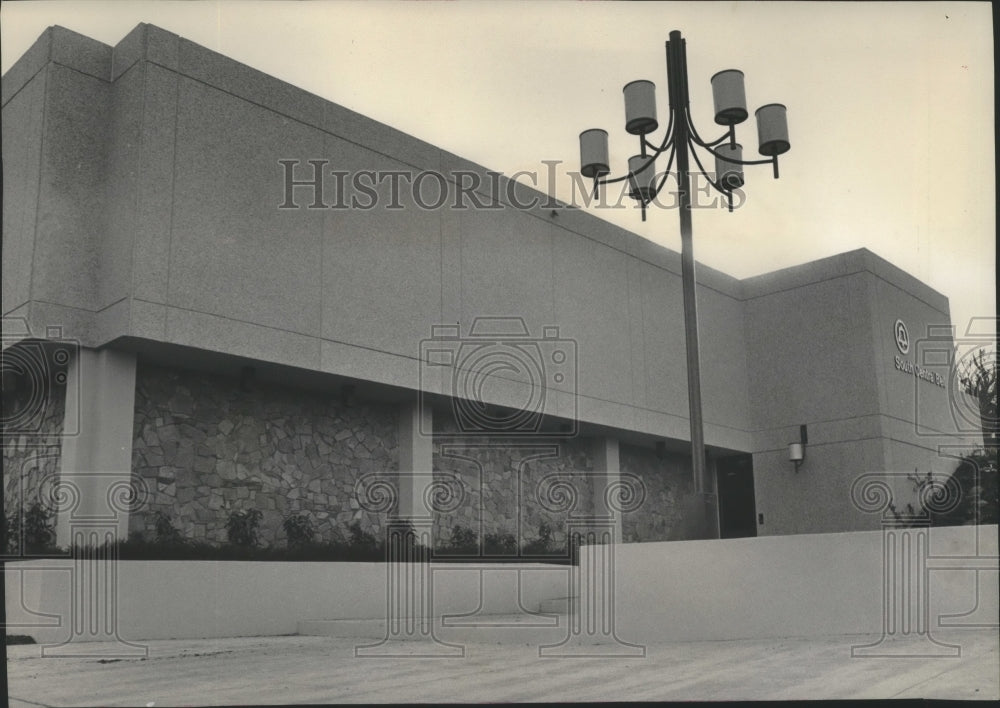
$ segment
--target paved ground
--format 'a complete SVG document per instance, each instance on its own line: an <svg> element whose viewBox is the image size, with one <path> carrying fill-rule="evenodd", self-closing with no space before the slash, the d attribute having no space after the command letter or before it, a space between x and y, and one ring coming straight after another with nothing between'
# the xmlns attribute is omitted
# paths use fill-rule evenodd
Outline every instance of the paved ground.
<svg viewBox="0 0 1000 708"><path fill-rule="evenodd" d="M539 658L537 646L468 644L462 658L354 658L355 639L298 636L201 640L148 641L149 655L146 659L41 658L39 646L8 646L9 697L11 706L133 706L382 702L467 702L824 699L857 698L921 698L1000 699L1000 653L996 628L935 632L935 639L961 645L960 658L851 658L851 646L873 642L878 637L850 636L676 643L647 646L645 657L619 659L597 658ZM403 650L414 649L414 642L399 643Z"/></svg>

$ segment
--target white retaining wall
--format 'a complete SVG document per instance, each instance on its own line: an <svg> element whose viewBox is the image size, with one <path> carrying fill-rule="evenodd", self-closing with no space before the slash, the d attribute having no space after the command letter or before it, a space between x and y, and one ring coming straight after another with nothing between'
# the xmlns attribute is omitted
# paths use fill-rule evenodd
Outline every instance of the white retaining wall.
<svg viewBox="0 0 1000 708"><path fill-rule="evenodd" d="M878 531L614 545L614 618L617 636L626 642L645 643L676 641L881 633L884 619L883 532ZM263 563L228 561L124 561L118 563L118 631L123 640L292 634L301 619L373 619L386 617L386 565L374 563ZM944 624L998 624L997 526L931 528L927 558L929 630ZM541 601L570 595L569 567L535 564L476 565L432 564L434 615L463 613L508 614L538 610ZM71 560L8 563L5 580L8 634L29 634L41 643L57 643L69 638ZM581 556L582 593L588 593L596 555L609 549L585 548ZM974 610L968 618L941 618ZM599 587L591 597L604 600Z"/></svg>
<svg viewBox="0 0 1000 708"><path fill-rule="evenodd" d="M883 532L876 531L764 537L739 539L628 544L614 546L615 578L614 616L618 638L631 643L827 635L883 632ZM940 614L961 614L979 606L976 616L963 620L945 618L944 623L998 623L997 525L932 528L929 533L928 573L929 581L929 629L939 626ZM599 549L588 548L581 558L581 578L589 578ZM597 586L594 597L603 598Z"/></svg>
<svg viewBox="0 0 1000 708"><path fill-rule="evenodd" d="M279 635L296 633L299 620L344 618L357 619L385 618L387 565L380 563L323 563L215 561L121 561L117 563L118 633L125 640ZM432 565L433 608L436 615L479 611L486 614L513 614L522 609L536 612L541 600L568 595L568 566L544 564L511 564L477 565L444 563ZM28 634L43 644L63 642L70 637L70 591L72 560L9 562L5 579L8 634Z"/></svg>

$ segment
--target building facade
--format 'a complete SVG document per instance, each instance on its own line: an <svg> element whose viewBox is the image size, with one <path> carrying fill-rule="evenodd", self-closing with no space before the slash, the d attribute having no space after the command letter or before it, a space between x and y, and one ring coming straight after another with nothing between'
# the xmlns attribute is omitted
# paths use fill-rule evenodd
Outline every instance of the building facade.
<svg viewBox="0 0 1000 708"><path fill-rule="evenodd" d="M852 500L852 483L866 471L949 472L974 435L950 370L953 341L947 298L870 252L859 250L744 280L699 265L698 286L708 496L697 494L691 477L680 255L453 155L153 26L139 25L113 48L59 27L49 28L3 78L4 488L7 515L69 483L77 497L57 517L62 540L72 517L114 513L120 534L153 532L159 513L189 537L222 542L229 513L257 508L262 514L262 540L281 545L287 516L307 513L324 539L347 538L353 526L381 535L391 514L432 516L435 537L446 541L456 526L530 540L546 524L559 542L573 514L614 511L617 538L631 542L878 529L879 520ZM380 478L394 480L396 499L389 507L366 501ZM806 433L804 461L789 462L788 446ZM894 492L902 505L914 495L903 477Z"/></svg>

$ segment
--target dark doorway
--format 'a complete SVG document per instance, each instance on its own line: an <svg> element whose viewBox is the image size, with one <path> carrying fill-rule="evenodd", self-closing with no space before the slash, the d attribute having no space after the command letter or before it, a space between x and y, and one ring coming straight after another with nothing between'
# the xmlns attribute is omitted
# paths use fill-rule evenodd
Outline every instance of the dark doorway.
<svg viewBox="0 0 1000 708"><path fill-rule="evenodd" d="M716 459L716 467L719 509L720 538L735 538L756 536L757 532L752 455L746 454Z"/></svg>

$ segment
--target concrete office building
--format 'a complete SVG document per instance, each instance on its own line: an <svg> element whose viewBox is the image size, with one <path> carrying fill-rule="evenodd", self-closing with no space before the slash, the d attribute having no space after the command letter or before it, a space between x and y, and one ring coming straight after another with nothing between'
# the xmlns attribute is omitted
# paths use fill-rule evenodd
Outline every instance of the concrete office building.
<svg viewBox="0 0 1000 708"><path fill-rule="evenodd" d="M78 509L116 509L120 533L150 532L160 511L188 537L223 541L230 511L259 508L264 542L280 544L282 518L308 512L324 538L344 537L352 523L381 534L390 510L372 511L358 502L358 485L376 473L451 471L463 484L458 505L435 511L434 533L445 540L454 525L530 538L547 522L559 537L569 512L550 503L561 493L549 483L557 472L576 488L579 509L598 510L609 482L639 484L638 501L619 516L621 538L633 541L878 529L879 519L852 504L851 483L864 471L950 471L956 462L938 447L968 445L949 373L949 312L947 298L870 252L859 250L744 280L699 265L698 286L705 428L715 518L704 528L691 474L679 255L441 150L148 24L138 26L113 48L60 27L49 28L3 78L3 152L4 480L7 512L51 492L54 479L76 479ZM427 483L411 480L400 487L399 512L418 514ZM117 481L141 485L143 499L113 503ZM802 425L808 434L802 465L789 462L789 443L799 440ZM367 171L408 175L399 183L356 178Z"/></svg>

